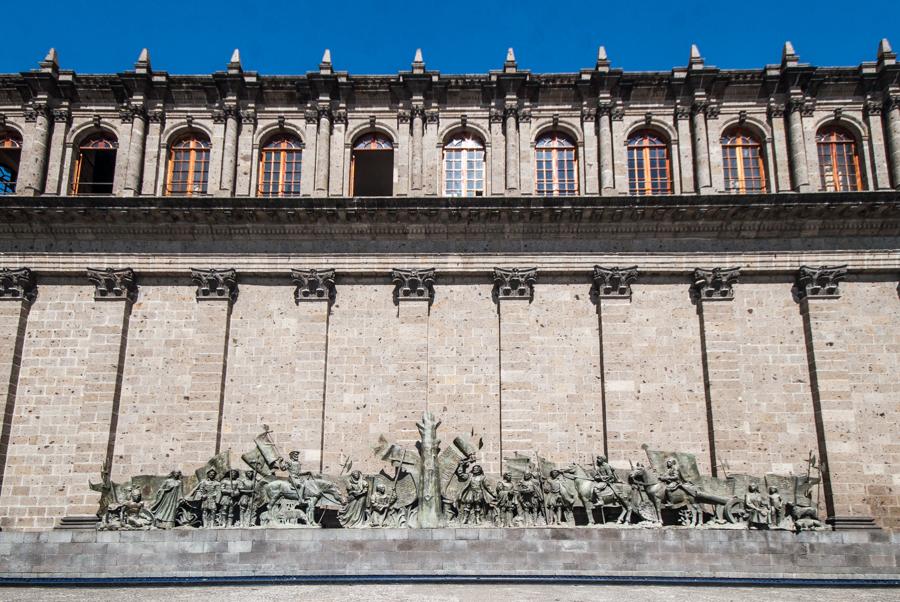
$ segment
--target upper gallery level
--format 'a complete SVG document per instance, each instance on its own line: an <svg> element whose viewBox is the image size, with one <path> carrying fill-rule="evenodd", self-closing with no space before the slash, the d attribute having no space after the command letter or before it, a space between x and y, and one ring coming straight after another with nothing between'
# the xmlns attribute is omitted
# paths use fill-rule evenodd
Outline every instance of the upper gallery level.
<svg viewBox="0 0 900 602"><path fill-rule="evenodd" d="M880 41L875 61L852 67L815 67L801 62L790 43L785 43L780 63L753 70L722 70L708 64L693 45L687 65L667 72L626 72L614 67L601 46L594 66L576 73L538 74L520 68L511 49L500 69L481 75L445 75L427 68L419 50L409 70L394 75L358 76L335 70L327 50L317 70L300 76L263 76L244 69L237 50L223 71L201 76L180 76L153 69L146 49L130 71L102 75L80 74L62 69L52 49L35 70L0 76L0 194L64 196L77 195L262 197L400 197L647 196L900 190L900 66L887 40Z"/></svg>

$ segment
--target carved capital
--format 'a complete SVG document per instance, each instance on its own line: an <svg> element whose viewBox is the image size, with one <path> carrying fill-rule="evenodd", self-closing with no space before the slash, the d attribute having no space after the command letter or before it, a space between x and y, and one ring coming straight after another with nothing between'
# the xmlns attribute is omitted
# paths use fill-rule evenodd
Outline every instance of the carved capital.
<svg viewBox="0 0 900 602"><path fill-rule="evenodd" d="M498 301L515 299L520 300L532 300L534 295L534 288L537 278L537 268L514 268L510 269L498 268L494 268L493 272L494 288L494 296Z"/></svg>
<svg viewBox="0 0 900 602"><path fill-rule="evenodd" d="M348 115L346 109L338 109L332 112L332 119L334 124L347 124L348 120Z"/></svg>
<svg viewBox="0 0 900 602"><path fill-rule="evenodd" d="M30 269L26 268L13 269L7 268L0 268L0 301L5 300L20 300L30 304L35 299L37 291L35 278Z"/></svg>
<svg viewBox="0 0 900 602"><path fill-rule="evenodd" d="M710 101L705 99L695 100L691 105L691 113L697 115L702 114L706 114L706 113L711 105Z"/></svg>
<svg viewBox="0 0 900 602"><path fill-rule="evenodd" d="M610 116L615 108L615 102L609 101L598 101L597 108L597 116Z"/></svg>
<svg viewBox="0 0 900 602"><path fill-rule="evenodd" d="M71 116L71 111L67 108L64 107L60 108L53 109L52 114L53 121L57 123L64 123L68 122ZM95 122L99 121L98 116L95 116Z"/></svg>
<svg viewBox="0 0 900 602"><path fill-rule="evenodd" d="M408 124L411 120L411 112L408 110L401 110L403 109L397 111L397 119L399 124Z"/></svg>
<svg viewBox="0 0 900 602"><path fill-rule="evenodd" d="M157 123L162 124L165 120L165 115L164 111L160 110L155 110L148 113L148 118L151 123Z"/></svg>
<svg viewBox="0 0 900 602"><path fill-rule="evenodd" d="M326 105L322 105L317 107L317 114L319 121L324 119L330 121L332 120L333 116L332 112L330 107Z"/></svg>
<svg viewBox="0 0 900 602"><path fill-rule="evenodd" d="M24 116L26 122L35 122L39 116L43 116L46 118L50 116L50 112L46 103L38 101L33 101L23 108Z"/></svg>
<svg viewBox="0 0 900 602"><path fill-rule="evenodd" d="M884 104L885 110L889 112L896 109L900 109L900 95L887 95Z"/></svg>
<svg viewBox="0 0 900 602"><path fill-rule="evenodd" d="M520 123L530 123L532 118L532 110L528 108L524 108L518 111L518 119Z"/></svg>
<svg viewBox="0 0 900 602"><path fill-rule="evenodd" d="M191 268L191 278L197 285L196 297L198 301L205 300L223 300L233 302L237 299L238 293L237 274L235 269L218 269L214 268L206 269Z"/></svg>
<svg viewBox="0 0 900 602"><path fill-rule="evenodd" d="M435 269L395 269L391 271L392 281L395 285L394 297L398 301L426 301L431 302L434 297Z"/></svg>
<svg viewBox="0 0 900 602"><path fill-rule="evenodd" d="M767 108L770 118L783 118L786 111L786 107L785 103L770 102Z"/></svg>
<svg viewBox="0 0 900 602"><path fill-rule="evenodd" d="M841 266L821 266L817 267L801 266L798 271L796 283L796 291L798 299L803 299L808 297L821 298L840 298L839 283L845 279L848 271L846 265Z"/></svg>
<svg viewBox="0 0 900 602"><path fill-rule="evenodd" d="M625 111L623 107L616 106L612 111L610 115L613 121L621 121L624 119Z"/></svg>
<svg viewBox="0 0 900 602"><path fill-rule="evenodd" d="M734 300L734 285L738 282L740 267L726 268L715 267L711 269L696 268L693 273L692 295L699 301Z"/></svg>
<svg viewBox="0 0 900 602"><path fill-rule="evenodd" d="M120 105L118 111L121 124L122 123L133 123L135 118L143 118L144 114L143 107L137 105L124 104Z"/></svg>
<svg viewBox="0 0 900 602"><path fill-rule="evenodd" d="M581 118L583 122L595 122L597 115L597 109L589 107L583 107L581 113Z"/></svg>
<svg viewBox="0 0 900 602"><path fill-rule="evenodd" d="M426 122L429 124L439 124L439 111L435 110L431 110L426 112Z"/></svg>
<svg viewBox="0 0 900 602"><path fill-rule="evenodd" d="M336 296L335 281L336 273L334 269L326 269L322 270L310 269L297 270L292 268L291 273L292 282L296 285L294 296L296 303L304 301L332 301Z"/></svg>
<svg viewBox="0 0 900 602"><path fill-rule="evenodd" d="M630 298L632 293L631 288L631 284L637 279L638 273L637 265L625 268L611 267L604 267L595 265L593 269L593 294L598 298Z"/></svg>
<svg viewBox="0 0 900 602"><path fill-rule="evenodd" d="M318 111L313 107L308 107L304 112L304 116L306 123L311 125L318 123Z"/></svg>
<svg viewBox="0 0 900 602"><path fill-rule="evenodd" d="M242 124L247 125L255 125L257 120L257 115L255 110L251 109L247 109L240 111L240 119Z"/></svg>
<svg viewBox="0 0 900 602"><path fill-rule="evenodd" d="M674 113L676 120L684 120L689 119L692 113L692 109L690 106L682 105L676 105Z"/></svg>
<svg viewBox="0 0 900 602"><path fill-rule="evenodd" d="M879 100L870 98L866 100L865 107L865 111L868 116L872 116L874 117L882 115L884 103Z"/></svg>
<svg viewBox="0 0 900 602"><path fill-rule="evenodd" d="M499 124L504 122L504 111L500 109L496 108L492 108L490 111L489 119L491 123L495 123Z"/></svg>
<svg viewBox="0 0 900 602"><path fill-rule="evenodd" d="M92 268L86 268L87 278L95 285L95 300L122 300L132 302L136 299L138 290L134 271L130 268L119 269L109 268L98 269Z"/></svg>

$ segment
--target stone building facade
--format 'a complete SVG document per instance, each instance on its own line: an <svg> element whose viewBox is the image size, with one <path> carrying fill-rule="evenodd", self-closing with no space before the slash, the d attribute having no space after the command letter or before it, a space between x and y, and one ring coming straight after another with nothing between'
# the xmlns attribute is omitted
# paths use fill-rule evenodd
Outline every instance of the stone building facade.
<svg viewBox="0 0 900 602"><path fill-rule="evenodd" d="M416 440L414 421L427 408L442 416L444 434L476 431L486 442L480 458L490 474L515 454L581 462L602 451L619 467L643 456L641 445L692 452L710 473L806 473L810 450L824 461L822 509L837 527L874 521L884 528L900 527L900 295L900 66L886 40L873 60L851 68L818 68L803 63L787 43L780 63L755 70L720 70L707 64L694 46L687 65L664 73L629 73L613 67L602 48L593 67L574 74L536 74L520 69L511 50L501 68L484 75L445 75L428 69L418 52L410 69L393 76L357 76L335 70L327 51L318 69L303 76L263 76L244 70L237 51L224 71L207 76L177 76L152 69L146 50L130 72L87 76L61 69L52 50L35 71L0 76L0 223L0 371L4 410L0 444L0 520L4 529L49 529L63 516L93 513L98 499L86 484L108 460L114 478L199 467L217 450L244 451L265 423L313 469L335 473L346 459L375 469L371 448L381 433L405 444Z"/></svg>

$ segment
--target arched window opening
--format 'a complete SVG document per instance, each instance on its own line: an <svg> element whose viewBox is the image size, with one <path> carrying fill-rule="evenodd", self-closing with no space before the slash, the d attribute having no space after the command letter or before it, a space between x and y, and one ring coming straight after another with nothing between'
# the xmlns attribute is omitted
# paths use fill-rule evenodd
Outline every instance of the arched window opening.
<svg viewBox="0 0 900 602"><path fill-rule="evenodd" d="M98 134L87 138L79 144L72 187L72 193L76 195L85 194L111 194L113 190L113 183L115 171L118 144L115 139L106 134Z"/></svg>
<svg viewBox="0 0 900 602"><path fill-rule="evenodd" d="M635 133L627 142L629 189L630 194L639 196L666 195L672 193L671 172L668 143L653 131L646 130Z"/></svg>
<svg viewBox="0 0 900 602"><path fill-rule="evenodd" d="M743 128L734 128L724 133L721 139L723 157L723 163L725 190L732 193L747 193L766 192L766 177L760 142L758 138Z"/></svg>
<svg viewBox="0 0 900 602"><path fill-rule="evenodd" d="M12 132L0 133L0 195L5 194L15 194L20 164L21 152L21 138L16 134Z"/></svg>
<svg viewBox="0 0 900 602"><path fill-rule="evenodd" d="M166 192L170 195L183 195L188 196L207 194L210 150L210 142L196 134L191 134L172 144L170 148Z"/></svg>
<svg viewBox="0 0 900 602"><path fill-rule="evenodd" d="M259 181L258 194L262 196L274 197L297 196L301 195L301 172L302 144L298 138L288 135L278 135L269 139L261 149L260 154Z"/></svg>
<svg viewBox="0 0 900 602"><path fill-rule="evenodd" d="M577 181L577 158L575 144L571 138L558 132L549 132L538 138L535 144L536 172L536 194L547 196L569 196L576 195L578 190Z"/></svg>
<svg viewBox="0 0 900 602"><path fill-rule="evenodd" d="M369 133L362 136L354 142L351 158L351 196L391 196L393 192L393 143L385 136L378 133Z"/></svg>
<svg viewBox="0 0 900 602"><path fill-rule="evenodd" d="M469 134L465 134L454 137L444 147L444 171L445 195L451 197L476 197L484 195L485 149L481 140Z"/></svg>
<svg viewBox="0 0 900 602"><path fill-rule="evenodd" d="M854 137L844 129L836 126L830 126L820 130L817 136L817 144L818 158L822 188L827 191L855 191L862 190L862 182L856 141Z"/></svg>

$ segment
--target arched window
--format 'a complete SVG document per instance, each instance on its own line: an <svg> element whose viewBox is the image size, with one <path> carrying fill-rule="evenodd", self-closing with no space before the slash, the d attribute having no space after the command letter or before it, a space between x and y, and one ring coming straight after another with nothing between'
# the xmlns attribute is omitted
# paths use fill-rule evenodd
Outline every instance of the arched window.
<svg viewBox="0 0 900 602"><path fill-rule="evenodd" d="M0 134L0 195L5 194L11 194L15 193L20 163L21 153L21 138L15 132L4 132Z"/></svg>
<svg viewBox="0 0 900 602"><path fill-rule="evenodd" d="M636 133L628 140L627 144L629 187L630 194L639 196L664 195L672 193L672 186L668 144L663 138L653 131L645 130Z"/></svg>
<svg viewBox="0 0 900 602"><path fill-rule="evenodd" d="M259 181L258 195L263 196L299 196L301 192L301 172L302 144L298 138L288 135L276 135L268 140L260 152Z"/></svg>
<svg viewBox="0 0 900 602"><path fill-rule="evenodd" d="M539 137L535 142L536 172L536 193L545 196L569 196L577 194L577 165L575 144L571 138L559 132L549 132Z"/></svg>
<svg viewBox="0 0 900 602"><path fill-rule="evenodd" d="M372 133L363 135L355 141L351 156L351 172L350 176L351 186L350 196L391 196L393 183L393 145L390 139L379 133Z"/></svg>
<svg viewBox="0 0 900 602"><path fill-rule="evenodd" d="M725 188L726 192L741 193L766 192L766 177L760 142L756 136L742 128L732 128L724 133L721 139Z"/></svg>
<svg viewBox="0 0 900 602"><path fill-rule="evenodd" d="M854 137L844 129L836 126L829 126L819 130L817 137L818 158L822 187L825 191L857 191L863 189L856 142Z"/></svg>
<svg viewBox="0 0 900 602"><path fill-rule="evenodd" d="M467 197L484 196L485 149L480 139L468 134L453 137L444 147L444 181L445 195L452 197Z"/></svg>
<svg viewBox="0 0 900 602"><path fill-rule="evenodd" d="M189 196L207 194L210 148L210 143L206 138L196 134L191 134L180 139L171 145L170 149L166 193L172 195L184 195Z"/></svg>
<svg viewBox="0 0 900 602"><path fill-rule="evenodd" d="M113 190L113 183L115 171L118 143L110 134L101 133L84 139L78 146L77 157L72 185L72 194L111 194Z"/></svg>

